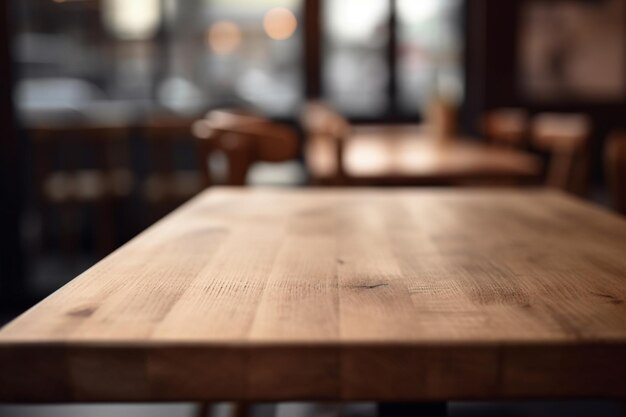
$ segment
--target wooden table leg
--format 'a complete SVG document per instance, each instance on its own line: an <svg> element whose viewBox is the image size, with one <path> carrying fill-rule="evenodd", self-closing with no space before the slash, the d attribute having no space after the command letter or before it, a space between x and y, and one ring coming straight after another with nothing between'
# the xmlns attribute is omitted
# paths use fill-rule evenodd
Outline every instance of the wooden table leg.
<svg viewBox="0 0 626 417"><path fill-rule="evenodd" d="M245 402L235 402L234 404L233 402L233 407L231 416L234 417L249 417L250 411L250 407L249 403Z"/></svg>
<svg viewBox="0 0 626 417"><path fill-rule="evenodd" d="M211 403L206 402L202 402L197 405L197 408L196 417L210 417L209 414L211 406Z"/></svg>
<svg viewBox="0 0 626 417"><path fill-rule="evenodd" d="M378 403L378 417L445 417L447 414L447 406L446 402L427 402L423 403Z"/></svg>
<svg viewBox="0 0 626 417"><path fill-rule="evenodd" d="M249 417L250 407L249 402L234 402L231 409L230 416L233 417ZM202 402L197 405L196 417L210 417L213 415L212 410L212 403L206 402Z"/></svg>

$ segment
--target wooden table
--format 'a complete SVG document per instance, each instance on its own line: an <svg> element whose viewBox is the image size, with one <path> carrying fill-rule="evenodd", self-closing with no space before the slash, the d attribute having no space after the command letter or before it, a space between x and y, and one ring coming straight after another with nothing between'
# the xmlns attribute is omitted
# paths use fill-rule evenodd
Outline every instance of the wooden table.
<svg viewBox="0 0 626 417"><path fill-rule="evenodd" d="M536 183L542 172L542 163L536 156L522 151L489 145L469 138L457 137L439 141L431 135L426 127L419 125L367 125L354 127L352 135L342 141L335 141L324 138L314 138L307 143L306 152L307 163L313 179L320 183L331 182L355 185L455 185L471 183Z"/></svg>
<svg viewBox="0 0 626 417"><path fill-rule="evenodd" d="M319 400L429 401L456 399L492 399L596 397L626 398L626 221L554 191L500 189L385 190L337 189L262 190L218 189L200 195L0 330L0 401L44 401Z"/></svg>

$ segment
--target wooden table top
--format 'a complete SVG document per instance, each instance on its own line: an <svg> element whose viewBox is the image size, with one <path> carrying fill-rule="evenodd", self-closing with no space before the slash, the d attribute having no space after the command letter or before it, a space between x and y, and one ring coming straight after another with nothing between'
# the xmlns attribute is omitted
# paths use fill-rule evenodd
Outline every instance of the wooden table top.
<svg viewBox="0 0 626 417"><path fill-rule="evenodd" d="M352 184L458 184L468 181L487 180L535 180L540 177L542 170L542 163L536 156L518 150L492 146L469 138L457 137L446 140L436 140L425 127L418 125L398 125L394 126L378 125L355 126L353 132L343 143L343 168L348 181ZM323 179L335 177L338 173L335 143L324 139L310 141L307 145L307 161L314 178Z"/></svg>
<svg viewBox="0 0 626 417"><path fill-rule="evenodd" d="M551 190L468 189L365 189L221 190L206 191L0 330L0 401L158 401L181 400L403 400L539 398L548 397L626 398L626 222L614 215Z"/></svg>

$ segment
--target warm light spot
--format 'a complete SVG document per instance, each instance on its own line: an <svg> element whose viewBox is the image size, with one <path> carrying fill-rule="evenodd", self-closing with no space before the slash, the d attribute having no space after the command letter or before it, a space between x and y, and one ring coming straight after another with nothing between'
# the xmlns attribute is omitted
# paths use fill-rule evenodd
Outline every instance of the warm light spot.
<svg viewBox="0 0 626 417"><path fill-rule="evenodd" d="M146 40L155 36L158 30L162 15L161 0L106 0L100 2L102 9L102 17L106 26L117 38L125 40Z"/></svg>
<svg viewBox="0 0 626 417"><path fill-rule="evenodd" d="M226 55L235 51L240 45L242 37L241 31L238 25L229 21L220 21L215 23L209 28L207 41L214 53L221 55Z"/></svg>
<svg viewBox="0 0 626 417"><path fill-rule="evenodd" d="M213 130L211 127L209 122L205 120L199 120L194 122L191 129L192 133L195 137L203 139L207 139L211 137Z"/></svg>
<svg viewBox="0 0 626 417"><path fill-rule="evenodd" d="M296 18L290 10L286 8L277 7L270 10L265 14L263 25L266 33L271 39L278 40L285 40L289 38L293 35L297 28L298 23Z"/></svg>

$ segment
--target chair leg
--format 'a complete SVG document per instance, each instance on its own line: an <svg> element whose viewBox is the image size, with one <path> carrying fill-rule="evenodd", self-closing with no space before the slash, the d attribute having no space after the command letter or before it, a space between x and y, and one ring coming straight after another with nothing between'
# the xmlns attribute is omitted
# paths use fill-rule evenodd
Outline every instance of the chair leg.
<svg viewBox="0 0 626 417"><path fill-rule="evenodd" d="M233 402L231 410L231 417L249 417L249 412L250 408L249 403L245 402ZM196 417L210 417L212 413L211 414L211 409L212 403L208 402L201 402L203 403L198 403L197 408Z"/></svg>
<svg viewBox="0 0 626 417"><path fill-rule="evenodd" d="M59 232L61 241L61 246L65 256L71 259L76 259L80 238L82 215L80 208L73 204L68 204L59 206L60 224Z"/></svg>
<svg viewBox="0 0 626 417"><path fill-rule="evenodd" d="M198 404L197 408L196 417L209 417L211 407L211 403L205 402L203 402Z"/></svg>
<svg viewBox="0 0 626 417"><path fill-rule="evenodd" d="M428 402L426 403L380 403L378 406L378 417L445 417L447 414L447 404L444 402Z"/></svg>
<svg viewBox="0 0 626 417"><path fill-rule="evenodd" d="M96 207L96 226L94 230L96 251L99 257L103 257L112 252L115 247L115 241L116 229L118 225L115 221L115 211L113 201L105 201Z"/></svg>
<svg viewBox="0 0 626 417"><path fill-rule="evenodd" d="M231 417L249 417L250 413L250 406L248 402L240 402L242 401L233 403L232 414L231 412Z"/></svg>

